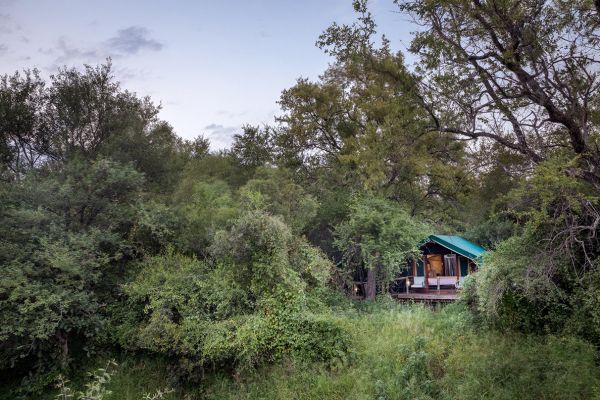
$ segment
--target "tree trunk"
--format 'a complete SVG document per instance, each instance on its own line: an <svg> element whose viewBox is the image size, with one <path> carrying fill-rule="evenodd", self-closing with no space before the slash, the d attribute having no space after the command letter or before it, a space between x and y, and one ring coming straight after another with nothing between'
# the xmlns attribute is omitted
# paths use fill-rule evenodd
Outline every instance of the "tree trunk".
<svg viewBox="0 0 600 400"><path fill-rule="evenodd" d="M66 368L68 364L69 352L68 338L66 334L64 332L60 331L56 334L56 336L58 340L61 351L60 360L61 368Z"/></svg>
<svg viewBox="0 0 600 400"><path fill-rule="evenodd" d="M376 273L374 268L368 268L367 271L367 282L365 287L365 291L366 299L369 300L374 300L376 296Z"/></svg>

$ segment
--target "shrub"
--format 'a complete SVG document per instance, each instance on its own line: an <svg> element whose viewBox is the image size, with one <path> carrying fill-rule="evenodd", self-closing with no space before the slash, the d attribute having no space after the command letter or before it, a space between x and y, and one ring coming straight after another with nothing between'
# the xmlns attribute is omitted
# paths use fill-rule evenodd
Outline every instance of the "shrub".
<svg viewBox="0 0 600 400"><path fill-rule="evenodd" d="M504 213L520 223L522 227L517 234L499 243L495 251L487 253L483 268L477 273L477 310L486 321L497 328L539 333L565 333L576 334L600 345L600 339L596 305L599 291L597 281L599 263L598 258L600 244L597 233L599 199L596 192L566 172L570 165L570 161L556 157L538 165L532 177L521 187L508 194L504 200L512 205Z"/></svg>
<svg viewBox="0 0 600 400"><path fill-rule="evenodd" d="M162 255L148 258L140 267L140 271L134 280L125 287L132 309L136 310L120 328L121 342L125 347L143 349L172 357L177 363L179 374L188 379L200 377L205 369L244 370L288 357L301 361L324 361L343 356L348 346L348 341L342 328L326 317L326 310L320 298L330 275L331 264L319 251L293 235L285 224L277 218L255 211L241 216L228 231L219 231L211 248L212 258L208 261L201 261L169 250Z"/></svg>
<svg viewBox="0 0 600 400"><path fill-rule="evenodd" d="M89 352L101 337L106 325L106 316L102 306L106 297L111 298L114 280L119 278L113 267L133 256L136 250L126 240L136 214L143 177L131 167L106 160L100 159L92 162L75 160L44 173L30 173L19 185L11 186L0 185L0 263L2 270L0 281L0 314L2 318L0 329L0 371L21 366L29 372L36 366L38 371L67 366L73 355Z"/></svg>

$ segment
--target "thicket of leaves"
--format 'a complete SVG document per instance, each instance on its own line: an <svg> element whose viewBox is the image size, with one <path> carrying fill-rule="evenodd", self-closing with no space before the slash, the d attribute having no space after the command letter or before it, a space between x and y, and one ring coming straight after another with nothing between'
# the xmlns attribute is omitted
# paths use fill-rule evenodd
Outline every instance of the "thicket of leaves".
<svg viewBox="0 0 600 400"><path fill-rule="evenodd" d="M176 358L180 374L187 379L198 379L205 369L243 370L286 357L307 361L330 361L344 356L349 344L345 332L327 317L327 312L321 298L331 275L332 264L321 252L293 234L282 220L259 211L249 211L235 220L230 229L217 232L210 248L210 257L203 261L169 251L142 261L139 266L140 272L125 288L129 308L138 311L122 330L121 341L126 348L148 350Z"/></svg>
<svg viewBox="0 0 600 400"><path fill-rule="evenodd" d="M597 315L598 299L598 250L597 225L599 221L596 211L598 200L594 190L584 183L564 173L564 160L557 159L539 166L534 176L521 187L510 192L504 200L510 207L502 211L503 216L519 223L521 227L517 233L500 243L495 250L485 257L485 267L476 275L469 294L470 301L474 309L493 325L503 329L514 328L527 332L565 332L577 334L595 342L600 340Z"/></svg>
<svg viewBox="0 0 600 400"><path fill-rule="evenodd" d="M0 308L4 323L0 329L1 353L1 368L8 368L32 358L42 360L55 359L64 367L73 354L84 351L88 340L100 335L105 328L105 315L103 305L112 290L107 285L119 275L119 265L135 256L137 248L125 238L136 220L140 201L139 193L144 177L131 167L102 159L94 162L74 161L65 165L58 171L45 174L30 173L18 186L3 184L0 190L2 219L0 239L2 274L0 281Z"/></svg>
<svg viewBox="0 0 600 400"><path fill-rule="evenodd" d="M334 244L343 254L343 266L347 273L351 274L359 268L366 268L375 271L375 281L384 294L390 282L408 266L408 260L419 255L418 245L430 234L430 227L410 216L407 211L393 202L381 198L370 196L355 196L349 203L348 217L336 227Z"/></svg>

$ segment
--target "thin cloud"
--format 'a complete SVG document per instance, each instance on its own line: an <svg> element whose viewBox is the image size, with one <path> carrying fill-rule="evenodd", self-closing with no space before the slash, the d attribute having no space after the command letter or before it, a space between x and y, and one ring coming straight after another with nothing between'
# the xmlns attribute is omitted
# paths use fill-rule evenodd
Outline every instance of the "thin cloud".
<svg viewBox="0 0 600 400"><path fill-rule="evenodd" d="M4 33L7 34L12 33L12 29L8 26L12 22L10 17L8 14L4 14L0 13L0 33Z"/></svg>
<svg viewBox="0 0 600 400"><path fill-rule="evenodd" d="M55 57L54 64L62 64L69 63L75 60L88 62L102 59L104 55L96 49L86 49L77 47L68 42L66 38L62 37L58 39L57 47L46 49L40 49L41 54L51 55Z"/></svg>
<svg viewBox="0 0 600 400"><path fill-rule="evenodd" d="M212 123L204 127L204 131L206 132L206 136L210 141L212 150L220 150L225 149L230 147L232 142L233 136L235 133L240 131L241 127L237 126L225 126L220 124Z"/></svg>
<svg viewBox="0 0 600 400"><path fill-rule="evenodd" d="M224 126L219 124L212 123L204 127L204 129L208 130L212 130L224 128Z"/></svg>
<svg viewBox="0 0 600 400"><path fill-rule="evenodd" d="M116 36L111 38L107 41L108 47L112 50L124 55L132 55L144 50L159 51L164 47L163 43L149 37L149 32L146 28L138 26L131 26L127 28L119 30Z"/></svg>
<svg viewBox="0 0 600 400"><path fill-rule="evenodd" d="M11 15L4 13L0 13L0 34L7 35L11 34L16 33L21 30L21 26L14 21ZM0 5L1 7L1 2Z"/></svg>
<svg viewBox="0 0 600 400"><path fill-rule="evenodd" d="M223 110L218 110L216 114L219 116L224 117L228 119L239 119L243 117L249 113L249 110L237 111L233 111L227 110L221 109Z"/></svg>
<svg viewBox="0 0 600 400"><path fill-rule="evenodd" d="M132 26L127 28L118 30L116 35L106 40L95 45L79 46L74 44L65 37L58 38L56 47L38 50L43 54L49 55L54 57L54 62L50 69L56 69L56 66L78 62L92 63L102 61L110 57L116 59L129 56L134 55L143 51L160 51L164 46L161 42L149 37L149 32L146 28L138 26Z"/></svg>

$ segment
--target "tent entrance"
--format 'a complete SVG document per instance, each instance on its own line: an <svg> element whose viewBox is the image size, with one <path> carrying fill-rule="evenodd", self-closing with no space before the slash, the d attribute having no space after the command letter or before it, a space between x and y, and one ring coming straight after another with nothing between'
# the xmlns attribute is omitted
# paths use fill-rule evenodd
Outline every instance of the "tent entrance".
<svg viewBox="0 0 600 400"><path fill-rule="evenodd" d="M458 276L457 271L457 256L453 254L446 254L448 255L444 255L444 276Z"/></svg>

